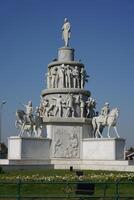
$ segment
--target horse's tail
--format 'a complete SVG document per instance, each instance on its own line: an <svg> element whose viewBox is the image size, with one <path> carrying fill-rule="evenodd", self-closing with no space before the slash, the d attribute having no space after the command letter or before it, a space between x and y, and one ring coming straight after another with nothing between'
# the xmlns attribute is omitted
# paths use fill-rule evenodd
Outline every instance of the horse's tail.
<svg viewBox="0 0 134 200"><path fill-rule="evenodd" d="M93 131L93 135L95 138L95 134L97 129L96 117L93 117L92 120L92 125Z"/></svg>

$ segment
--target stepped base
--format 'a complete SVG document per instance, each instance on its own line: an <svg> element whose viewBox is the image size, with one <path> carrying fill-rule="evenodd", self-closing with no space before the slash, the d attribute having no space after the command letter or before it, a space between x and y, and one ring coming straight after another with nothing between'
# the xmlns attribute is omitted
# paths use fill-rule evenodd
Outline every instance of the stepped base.
<svg viewBox="0 0 134 200"><path fill-rule="evenodd" d="M103 161L97 160L66 160L62 160L62 161L57 159L53 159L50 163L54 165L54 169L70 169L70 168L72 165L73 169L82 170L101 170L118 171L134 171L134 161L122 160L108 160L110 161L104 160Z"/></svg>
<svg viewBox="0 0 134 200"><path fill-rule="evenodd" d="M128 160L124 160L124 152L125 140L122 138L96 138L84 138L83 133L84 127L78 124L74 126L74 124L68 126L65 122L61 127L59 125L51 124L49 128L51 129L49 135L51 139L45 138L28 138L14 137L10 137L8 143L8 159L0 159L0 165L3 169L7 170L18 169L34 169L38 168L45 169L43 168L56 169L70 169L71 165L74 169L85 170L97 170L130 171L134 171L134 161ZM88 131L88 127L86 127Z"/></svg>

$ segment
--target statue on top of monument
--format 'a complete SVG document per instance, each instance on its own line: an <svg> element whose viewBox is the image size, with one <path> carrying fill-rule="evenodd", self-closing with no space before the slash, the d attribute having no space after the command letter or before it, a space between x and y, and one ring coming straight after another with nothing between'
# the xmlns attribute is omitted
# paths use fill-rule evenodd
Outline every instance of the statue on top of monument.
<svg viewBox="0 0 134 200"><path fill-rule="evenodd" d="M65 17L64 22L62 29L62 39L64 40L66 48L68 45L71 34L71 26L67 18L66 19Z"/></svg>

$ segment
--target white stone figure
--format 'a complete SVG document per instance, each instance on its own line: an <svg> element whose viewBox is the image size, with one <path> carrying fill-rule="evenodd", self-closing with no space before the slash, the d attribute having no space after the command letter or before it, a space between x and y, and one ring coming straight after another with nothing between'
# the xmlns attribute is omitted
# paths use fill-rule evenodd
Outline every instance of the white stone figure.
<svg viewBox="0 0 134 200"><path fill-rule="evenodd" d="M46 72L47 78L47 88L51 88L52 87L51 82L52 82L52 78L50 69L49 69L47 74Z"/></svg>
<svg viewBox="0 0 134 200"><path fill-rule="evenodd" d="M62 143L61 139L62 138L58 137L57 136L56 141L54 145L54 155L55 157L57 153L58 154L59 149L60 150Z"/></svg>
<svg viewBox="0 0 134 200"><path fill-rule="evenodd" d="M33 124L34 126L33 122L31 122L27 121L27 117L26 113L22 110L17 110L16 113L17 121L16 119L15 124L16 128L20 129L20 131L19 136L23 136L24 134L25 132L26 134L26 136L32 136L33 130Z"/></svg>
<svg viewBox="0 0 134 200"><path fill-rule="evenodd" d="M119 111L118 108L114 108L114 110L113 108L111 112L109 112L108 116L107 114L107 118L106 122L103 118L103 116L101 113L99 116L95 117L93 117L92 122L94 134L94 135L97 139L98 137L102 138L102 132L106 125L108 128L107 137L110 138L110 131L111 127L113 127L115 131L117 139L118 138L120 137L117 130L116 126L117 122L117 119L119 115Z"/></svg>
<svg viewBox="0 0 134 200"><path fill-rule="evenodd" d="M72 86L71 87L72 83L71 85L72 79L72 71L69 65L66 66L65 77L65 82L66 88L71 88Z"/></svg>
<svg viewBox="0 0 134 200"><path fill-rule="evenodd" d="M33 130L36 138L37 137L41 137L42 130L43 126L43 123L40 110L40 107L36 107L35 110L34 123Z"/></svg>
<svg viewBox="0 0 134 200"><path fill-rule="evenodd" d="M25 112L22 110L18 110L16 111L16 115L17 119L15 123L16 127L20 129L20 133L19 136L24 136L24 134L27 136L31 137L31 136L35 137L39 137L41 136L42 122L42 117L40 115L40 108L38 107L36 107L35 112L35 114L33 114L33 109L31 100L30 102L29 100L28 104L24 105L26 106L26 112ZM30 117L30 121L29 119Z"/></svg>
<svg viewBox="0 0 134 200"><path fill-rule="evenodd" d="M86 102L86 117L87 117L91 118L95 116L95 111L94 110L96 107L96 101L92 98L90 96Z"/></svg>
<svg viewBox="0 0 134 200"><path fill-rule="evenodd" d="M27 121L29 121L29 123L32 123L33 111L32 101L29 101L28 104L22 104L25 108L26 109L25 114L26 112Z"/></svg>
<svg viewBox="0 0 134 200"><path fill-rule="evenodd" d="M52 88L55 88L57 84L57 67L55 66L51 68L51 82Z"/></svg>
<svg viewBox="0 0 134 200"><path fill-rule="evenodd" d="M57 116L57 112L58 113L58 117L62 117L63 115L63 104L65 104L65 102L63 102L62 96L59 94L57 98L53 97L51 98L54 100L56 100L56 105L55 103L56 107L54 116Z"/></svg>
<svg viewBox="0 0 134 200"><path fill-rule="evenodd" d="M46 98L41 98L41 102L40 107L41 117L45 118L51 116L51 111L53 110L54 106L52 103L50 106L49 100L45 97Z"/></svg>
<svg viewBox="0 0 134 200"><path fill-rule="evenodd" d="M81 116L79 117L83 118L85 114L85 103L83 99L82 95L78 95L80 96L80 114Z"/></svg>
<svg viewBox="0 0 134 200"><path fill-rule="evenodd" d="M42 118L43 117L48 117L49 116L48 111L49 104L49 100L46 98L42 99L44 98L41 98L40 110Z"/></svg>
<svg viewBox="0 0 134 200"><path fill-rule="evenodd" d="M71 34L71 26L67 18L66 19L65 17L64 22L62 29L62 39L64 40L66 48L68 45Z"/></svg>
<svg viewBox="0 0 134 200"><path fill-rule="evenodd" d="M76 133L71 133L69 139L69 143L66 148L65 151L65 157L77 157L78 153L78 137Z"/></svg>
<svg viewBox="0 0 134 200"><path fill-rule="evenodd" d="M104 125L106 123L108 115L110 112L110 107L108 102L107 101L104 105L104 106L101 110L100 116L101 114L102 116Z"/></svg>
<svg viewBox="0 0 134 200"><path fill-rule="evenodd" d="M85 82L88 82L89 75L87 75L86 70L83 69L85 68L81 68L80 74L81 76L81 88L83 89L85 85Z"/></svg>
<svg viewBox="0 0 134 200"><path fill-rule="evenodd" d="M64 116L69 117L74 117L75 112L74 111L74 99L73 94L70 94L68 98L67 97L66 106L67 110L66 111L66 115Z"/></svg>
<svg viewBox="0 0 134 200"><path fill-rule="evenodd" d="M73 80L73 87L76 88L80 88L80 77L79 70L78 66L74 66L76 67L72 70Z"/></svg>
<svg viewBox="0 0 134 200"><path fill-rule="evenodd" d="M57 79L58 83L58 88L64 88L65 86L65 66L63 63L60 67L59 65L58 72L58 81Z"/></svg>

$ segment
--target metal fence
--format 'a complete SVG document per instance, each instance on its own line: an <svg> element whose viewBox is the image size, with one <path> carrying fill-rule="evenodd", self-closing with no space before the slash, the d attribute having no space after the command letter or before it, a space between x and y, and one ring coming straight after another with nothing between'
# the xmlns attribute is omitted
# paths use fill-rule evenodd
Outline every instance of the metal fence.
<svg viewBox="0 0 134 200"><path fill-rule="evenodd" d="M107 200L121 200L119 199L128 200L134 200L134 182L82 182L84 181L71 182L59 181L61 182L35 181L23 181L19 180L16 182L12 181L8 182L8 181L4 182L0 181L0 199L6 200L7 199L16 200L29 199L35 200L35 199L39 200L43 199L47 200L56 199L54 200L65 199L75 199L83 200L86 199Z"/></svg>

